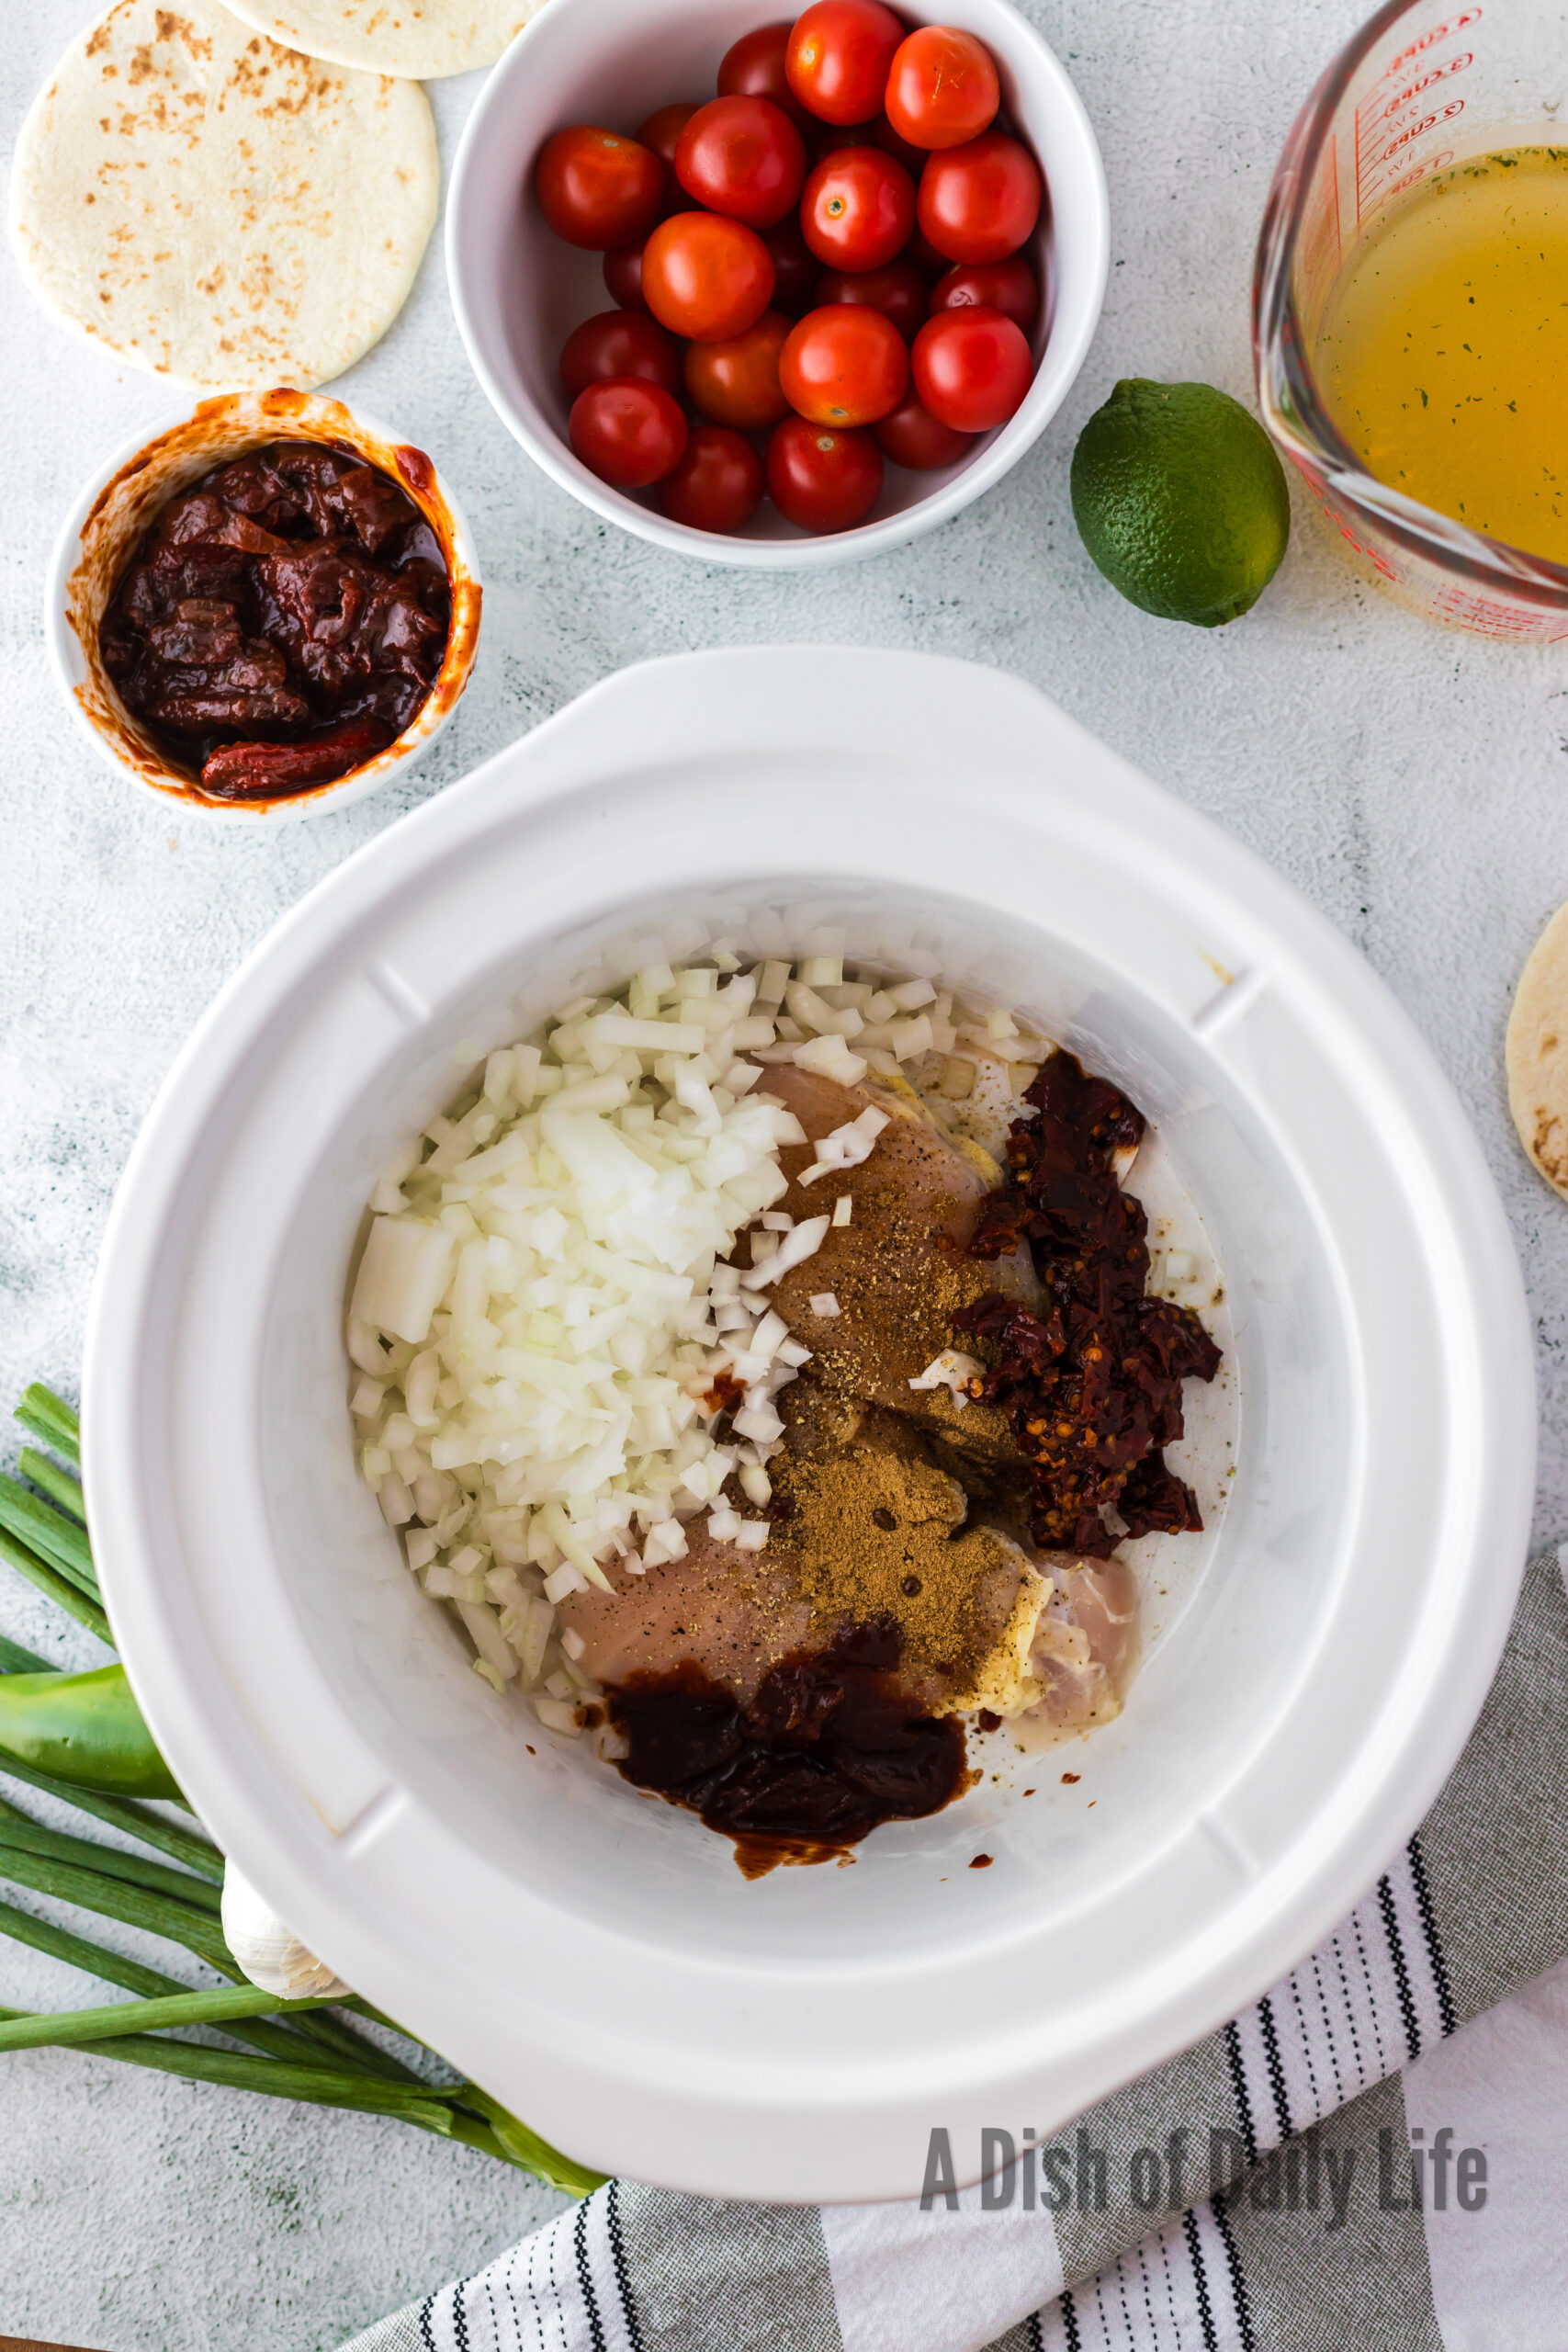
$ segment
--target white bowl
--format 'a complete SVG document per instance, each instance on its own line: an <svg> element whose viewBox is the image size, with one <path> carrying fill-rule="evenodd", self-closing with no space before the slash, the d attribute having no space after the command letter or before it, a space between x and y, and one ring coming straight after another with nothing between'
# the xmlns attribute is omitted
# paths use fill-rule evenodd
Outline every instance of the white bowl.
<svg viewBox="0 0 1568 2352"><path fill-rule="evenodd" d="M447 721L471 674L479 637L482 595L473 547L461 512L428 458L384 427L354 414L335 398L283 389L222 396L200 402L192 414L153 437L130 441L84 486L57 538L46 579L44 620L51 662L73 716L105 761L168 808L230 824L286 821L341 808L366 796L423 755ZM220 462L279 438L341 442L400 483L429 522L443 548L452 589L452 616L444 660L429 695L396 741L342 777L271 801L218 801L195 791L189 775L169 763L154 739L126 709L101 661L97 638L103 614L141 537L165 502Z"/></svg>
<svg viewBox="0 0 1568 2352"><path fill-rule="evenodd" d="M1145 780L1018 680L922 654L781 648L687 656L618 674L367 846L285 918L206 1015L148 1119L116 1201L93 1306L84 1401L87 1491L110 1613L153 1732L200 1813L272 1902L343 1975L576 2155L604 2168L720 2196L849 2199L914 2193L936 2122L973 2176L982 2123L1049 2129L1208 2030L1289 1969L1359 1898L1434 1798L1482 1702L1508 1623L1530 1521L1534 1418L1529 1322L1499 1202L1457 1102L1411 1024L1347 941L1243 846ZM355 1469L339 1317L367 1189L398 1139L434 1113L479 1055L579 991L728 931L768 954L828 944L897 965L924 943L953 978L1021 1006L1145 1107L1218 1248L1233 1313L1243 1419L1229 1507L1185 1558L1123 1716L1061 1760L982 1786L934 1818L879 1828L847 1869L794 1869L746 1883L727 1843L484 1690L446 1611L420 1593Z"/></svg>
<svg viewBox="0 0 1568 2352"><path fill-rule="evenodd" d="M1018 413L951 469L922 474L891 467L870 520L845 533L804 536L767 502L741 535L705 533L668 520L650 493L625 494L596 479L570 452L558 358L568 334L583 319L611 308L598 254L574 252L548 231L531 193L534 159L551 131L578 121L633 129L662 104L711 95L719 58L739 35L770 18L765 0L552 0L518 36L493 72L468 122L453 168L446 223L447 274L457 321L475 372L501 419L544 471L597 514L658 544L708 561L795 570L838 563L897 545L944 521L993 485L1029 448L1060 406L1084 361L1098 322L1109 265L1109 213L1103 169L1094 134L1073 84L1051 50L1007 0L964 0L900 10L906 21L954 23L982 39L997 60L1006 109L1042 163L1049 204L1029 253L1046 287L1046 313L1035 379Z"/></svg>

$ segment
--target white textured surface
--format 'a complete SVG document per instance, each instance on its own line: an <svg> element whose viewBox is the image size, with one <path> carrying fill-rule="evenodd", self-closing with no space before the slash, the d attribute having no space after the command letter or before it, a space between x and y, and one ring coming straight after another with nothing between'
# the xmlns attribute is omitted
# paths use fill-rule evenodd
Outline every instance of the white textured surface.
<svg viewBox="0 0 1568 2352"><path fill-rule="evenodd" d="M489 586L477 680L438 749L403 788L334 819L240 839L173 820L116 783L68 726L42 651L38 586L58 519L83 476L128 435L173 414L158 386L77 351L36 311L4 263L6 519L0 529L7 731L0 765L1 1404L38 1374L73 1392L89 1271L116 1175L157 1081L202 1005L273 919L358 842L619 664L700 644L817 639L929 647L1010 667L1280 865L1364 948L1426 1033L1468 1103L1506 1196L1537 1311L1544 1391L1541 1532L1561 1531L1565 1476L1568 1216L1516 1150L1501 1084L1501 1044L1512 981L1541 922L1568 890L1568 678L1556 652L1506 650L1427 629L1358 586L1305 518L1284 571L1257 613L1213 635L1152 622L1115 597L1077 547L1066 494L1073 435L1120 374L1201 378L1247 394L1250 249L1273 159L1296 102L1363 9L1352 0L1027 0L1077 76L1106 151L1113 212L1113 272L1101 336L1063 418L1006 484L912 549L796 583L685 564L601 526L527 466L470 380L446 309L434 244L404 318L342 389L433 452L468 511ZM367 2318L495 2250L556 2203L514 2174L387 2122L285 2108L48 2051L0 2060L0 2328L126 2352L323 2352ZM74 0L7 11L0 96L7 148L28 101L84 14ZM81 1980L0 1943L0 2000L39 2007L81 1997ZM42 1611L6 1583L0 1628L66 1657ZM472 76L433 90L446 163L475 85Z"/></svg>

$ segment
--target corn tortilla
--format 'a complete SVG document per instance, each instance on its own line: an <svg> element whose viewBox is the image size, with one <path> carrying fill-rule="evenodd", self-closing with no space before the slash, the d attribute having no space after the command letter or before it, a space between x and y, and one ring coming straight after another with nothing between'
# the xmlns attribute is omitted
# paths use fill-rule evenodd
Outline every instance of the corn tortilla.
<svg viewBox="0 0 1568 2352"><path fill-rule="evenodd" d="M1526 964L1517 987L1506 1034L1506 1062L1510 1107L1523 1147L1545 1180L1568 1199L1568 908L1565 904L1549 922Z"/></svg>
<svg viewBox="0 0 1568 2352"><path fill-rule="evenodd" d="M440 175L429 102L416 83L347 71L277 46L213 0L122 0L73 41L27 117L18 140L11 187L11 232L24 272L47 306L66 323L119 359L202 392L312 387L344 371L386 332L408 294L435 218Z"/></svg>
<svg viewBox="0 0 1568 2352"><path fill-rule="evenodd" d="M236 12L256 28L293 49L350 67L428 80L494 63L517 32L536 12L541 0L236 0Z"/></svg>

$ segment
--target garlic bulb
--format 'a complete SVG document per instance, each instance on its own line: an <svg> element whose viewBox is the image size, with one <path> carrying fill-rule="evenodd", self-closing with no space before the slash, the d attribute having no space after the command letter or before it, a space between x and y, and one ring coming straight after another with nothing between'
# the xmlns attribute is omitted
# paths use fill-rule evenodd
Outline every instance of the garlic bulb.
<svg viewBox="0 0 1568 2352"><path fill-rule="evenodd" d="M284 1999L349 1996L350 1988L296 1937L285 1922L275 1914L231 1860L225 1867L220 1912L223 1933L235 1961L250 1983Z"/></svg>

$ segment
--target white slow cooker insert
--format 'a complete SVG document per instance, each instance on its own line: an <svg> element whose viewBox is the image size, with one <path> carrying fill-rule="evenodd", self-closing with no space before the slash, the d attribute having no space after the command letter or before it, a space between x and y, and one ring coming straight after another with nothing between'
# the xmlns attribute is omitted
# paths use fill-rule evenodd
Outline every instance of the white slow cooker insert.
<svg viewBox="0 0 1568 2352"><path fill-rule="evenodd" d="M176 1773L226 1849L336 1969L574 2155L606 2168L720 2195L835 2199L913 2193L933 2123L975 2151L982 2122L1046 2130L1194 2038L1292 1964L1361 1893L1431 1800L1479 1705L1506 1628L1529 1528L1534 1418L1528 1324L1502 1214L1462 1114L1416 1034L1359 957L1277 876L1013 679L924 656L791 648L681 658L622 673L371 843L280 924L211 1011L169 1080L131 1159L105 1248L86 1376L87 1485L107 1598L138 1693ZM727 1843L485 1690L445 1611L421 1595L356 1473L345 1416L340 1306L364 1199L393 1145L450 1097L465 1066L587 988L724 935L761 953L807 952L829 934L850 955L896 967L911 949L940 952L944 980L1011 1005L1124 1087L1151 1118L1224 1267L1242 1409L1230 1503L1194 1551L1119 1722L931 1818L878 1829L850 1868L788 1869L746 1883Z"/></svg>

